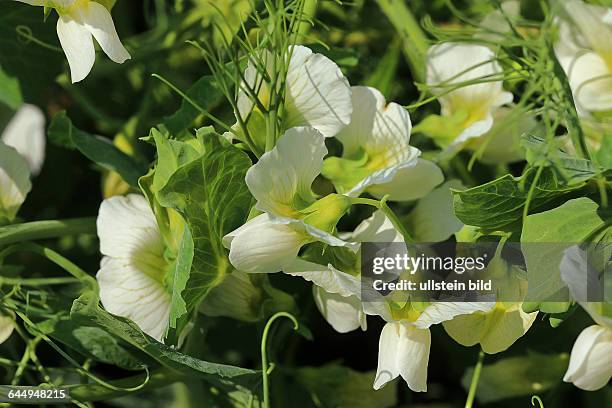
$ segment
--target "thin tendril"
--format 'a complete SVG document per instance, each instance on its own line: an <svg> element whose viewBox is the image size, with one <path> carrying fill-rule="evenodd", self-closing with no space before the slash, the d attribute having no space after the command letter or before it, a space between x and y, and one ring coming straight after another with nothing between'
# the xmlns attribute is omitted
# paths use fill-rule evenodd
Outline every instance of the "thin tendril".
<svg viewBox="0 0 612 408"><path fill-rule="evenodd" d="M267 342L268 334L273 323L277 318L285 317L291 320L294 325L294 330L298 330L299 324L295 317L289 313L285 312L278 312L269 319L264 329L261 342L262 375L263 385L263 404L264 408L270 408L269 389L269 377L270 371L268 366L267 349ZM272 364L269 368L273 368Z"/></svg>

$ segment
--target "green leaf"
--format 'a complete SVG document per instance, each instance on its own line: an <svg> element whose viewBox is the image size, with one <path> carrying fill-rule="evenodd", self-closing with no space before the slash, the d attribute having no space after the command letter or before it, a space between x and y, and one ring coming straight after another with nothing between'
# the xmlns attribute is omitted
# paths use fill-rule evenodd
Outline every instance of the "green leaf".
<svg viewBox="0 0 612 408"><path fill-rule="evenodd" d="M463 191L453 191L455 215L465 224L492 230L500 229L521 220L526 200L536 174L536 168L531 168L523 176L516 178L509 174L488 183ZM545 167L535 186L532 198L529 207L532 212L550 204L568 194L583 187L583 184L578 184L566 186L561 183L554 172Z"/></svg>
<svg viewBox="0 0 612 408"><path fill-rule="evenodd" d="M587 198L578 198L567 202L555 209L528 216L524 223L521 238L521 245L527 268L529 287L527 297L530 302L522 307L527 311L538 309L545 312L554 313L564 312L569 308L569 302L545 302L546 299L568 299L568 290L561 278L559 267L565 248L582 242L606 225L598 214L598 204Z"/></svg>
<svg viewBox="0 0 612 408"><path fill-rule="evenodd" d="M596 168L590 160L574 157L564 152L556 146L548 146L547 142L542 138L534 135L528 135L521 140L521 146L527 150L526 158L530 164L548 166L557 174L560 180L564 180L564 184L570 185L580 183L588 180L592 178L596 175Z"/></svg>
<svg viewBox="0 0 612 408"><path fill-rule="evenodd" d="M548 355L535 353L528 356L505 358L494 363L483 366L477 390L476 397L483 404L494 402L509 398L538 394L551 389L560 383L568 366L569 358L567 354ZM462 383L465 390L469 390L474 368L469 368L463 376Z"/></svg>
<svg viewBox="0 0 612 408"><path fill-rule="evenodd" d="M216 134L207 134L204 141L205 151L200 158L178 168L158 194L161 206L172 208L180 213L190 229L195 249L191 272L185 289L182 294L188 311L194 310L211 289L222 281L230 266L225 249L222 244L223 236L240 226L246 221L252 199L244 180L251 163L249 157L243 152L228 143Z"/></svg>
<svg viewBox="0 0 612 408"><path fill-rule="evenodd" d="M0 65L0 102L3 103L15 111L23 102L19 81L15 77L11 76L4 71Z"/></svg>
<svg viewBox="0 0 612 408"><path fill-rule="evenodd" d="M179 249L178 255L175 261L175 265L171 277L172 282L171 289L170 321L169 326L176 329L178 319L188 313L187 306L182 294L186 287L189 279L194 255L194 243L189 228L185 228Z"/></svg>
<svg viewBox="0 0 612 408"><path fill-rule="evenodd" d="M597 154L597 159L600 165L607 169L607 170L612 169L612 135L604 135L601 146Z"/></svg>
<svg viewBox="0 0 612 408"><path fill-rule="evenodd" d="M146 173L146 167L137 163L129 156L122 152L114 146L110 140L99 136L95 136L82 131L75 127L65 113L61 112L54 117L48 129L48 135L51 141L57 144L70 148L78 150L89 159L95 163L108 170L117 172L126 182L132 186L137 187L139 177Z"/></svg>
<svg viewBox="0 0 612 408"><path fill-rule="evenodd" d="M99 307L99 297L92 291L87 291L74 301L70 315L74 323L84 327L95 327L103 330L114 337L123 341L134 348L144 353L158 363L189 376L203 379L213 384L224 386L233 385L240 385L251 388L258 379L258 372L238 367L204 361L182 353L152 339L141 331L131 320L111 315Z"/></svg>
<svg viewBox="0 0 612 408"><path fill-rule="evenodd" d="M335 363L331 363L320 367L305 367L297 369L294 374L296 381L310 392L314 401L319 401L323 407L337 407L368 408L372 407L383 408L397 406L397 382L391 382L382 389L375 392L371 387L375 376L374 372L361 373Z"/></svg>
<svg viewBox="0 0 612 408"><path fill-rule="evenodd" d="M58 313L58 314L52 318L43 321L37 324L37 329L43 333L52 337L85 356L94 360L109 364L115 365L126 370L143 370L144 364L124 347L126 343L118 340L105 331L100 328L91 326L83 326L77 323L64 313Z"/></svg>
<svg viewBox="0 0 612 408"><path fill-rule="evenodd" d="M201 109L210 110L220 103L223 99L223 93L216 87L213 76L203 76L194 84L189 89L186 93L190 100L197 104ZM202 113L191 103L184 99L181 103L179 110L164 120L164 125L170 133L176 135L192 126L196 118Z"/></svg>

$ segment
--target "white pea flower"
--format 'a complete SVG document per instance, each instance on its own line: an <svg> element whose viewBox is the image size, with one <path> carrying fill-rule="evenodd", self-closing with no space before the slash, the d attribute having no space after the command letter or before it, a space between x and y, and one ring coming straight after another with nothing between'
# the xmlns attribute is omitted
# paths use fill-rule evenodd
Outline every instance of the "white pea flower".
<svg viewBox="0 0 612 408"><path fill-rule="evenodd" d="M10 336L12 333L14 329L14 323L13 318L0 314L0 344L4 343Z"/></svg>
<svg viewBox="0 0 612 408"><path fill-rule="evenodd" d="M612 9L589 4L576 0L570 0L562 3L564 14L559 20L559 36L555 48L555 53L568 78L579 113L584 116L588 116L590 112L604 112L612 109L612 44L610 40L612 36L612 22L609 16L612 14Z"/></svg>
<svg viewBox="0 0 612 408"><path fill-rule="evenodd" d="M0 140L0 224L7 221L13 221L19 209L23 203L32 186L30 180L30 171L26 159L19 154L13 147L7 146L4 142Z"/></svg>
<svg viewBox="0 0 612 408"><path fill-rule="evenodd" d="M458 316L476 313L485 312L491 309L491 302L438 302L424 305L420 303L409 303L400 308L397 304L385 304L380 300L372 300L365 311L369 314L379 314L387 323L380 334L377 371L373 389L379 390L388 382L401 376L412 391L423 392L427 390L427 371L431 340L429 326L450 320Z"/></svg>
<svg viewBox="0 0 612 408"><path fill-rule="evenodd" d="M470 139L481 136L490 130L494 122L493 114L500 106L510 103L513 98L512 94L504 91L502 81L499 77L502 73L502 68L495 59L495 53L487 47L473 44L446 43L432 46L428 53L428 65L427 82L432 92L437 95L442 109L442 118L450 123L446 125L449 131L435 141L442 146L457 149ZM483 81L485 82L467 84L471 81Z"/></svg>
<svg viewBox="0 0 612 408"><path fill-rule="evenodd" d="M0 136L0 140L9 146L13 147L20 154L24 157L28 164L32 175L38 175L44 162L46 140L45 117L44 113L37 107L33 105L24 104L17 112L10 121Z"/></svg>
<svg viewBox="0 0 612 408"><path fill-rule="evenodd" d="M505 279L504 285L498 285L504 292L496 294L499 300L480 303L489 305L489 309L461 315L443 323L446 332L457 342L467 347L479 344L484 352L488 354L495 354L506 350L520 338L527 333L537 318L538 311L527 313L522 310L523 300L527 293L527 282L520 277L520 271L502 259L495 257L487 266L490 274Z"/></svg>
<svg viewBox="0 0 612 408"><path fill-rule="evenodd" d="M110 313L131 319L147 334L161 342L168 328L171 297L164 285L164 279L171 266L163 256L166 248L153 212L145 198L141 195L131 194L127 196L115 196L102 201L97 221L97 228L100 241L100 250L103 255L100 269L96 276L100 289L100 298L103 306Z"/></svg>
<svg viewBox="0 0 612 408"><path fill-rule="evenodd" d="M291 47L288 54L290 58L285 83L284 113L283 120L284 129L301 126L309 126L315 128L326 137L331 137L335 135L345 126L349 123L352 111L351 94L349 83L339 68L333 61L321 54L314 53L307 47L297 45ZM267 108L270 101L270 85L263 77L260 72L264 67L259 67L257 62L250 60L244 75L245 81L240 88L237 103L240 117L246 120L253 110L254 106L253 97L246 91L247 87L257 90L257 95L260 102ZM273 55L267 51L262 53L259 59L269 74L273 73Z"/></svg>
<svg viewBox="0 0 612 408"><path fill-rule="evenodd" d="M352 196L357 196L365 191L379 198L389 194L389 199L397 201L406 201L421 198L443 181L443 175L440 169L432 162L419 158L421 151L409 145L412 126L408 111L396 103L387 104L383 95L373 87L352 87L353 114L350 124L336 136L343 144L343 158L330 158L325 161L323 175L332 180L339 192Z"/></svg>
<svg viewBox="0 0 612 408"><path fill-rule="evenodd" d="M94 37L104 52L116 63L122 63L131 58L128 52L121 43L117 33L109 10L101 4L92 0L16 0L30 5L50 7L55 9L59 15L57 26L57 34L69 64L71 72L71 77L73 84L82 80L90 73L95 61L95 51L93 39Z"/></svg>
<svg viewBox="0 0 612 408"><path fill-rule="evenodd" d="M360 271L356 270L359 254L355 253L354 265L352 273L340 271L331 264L326 266L298 259L284 268L284 272L293 276L297 276L313 283L313 293L317 307L328 323L339 333L346 333L360 328L366 330L366 316L361 303L361 284ZM403 242L403 237L393 226L391 222L382 211L376 211L371 217L359 224L353 232L342 237L348 241L355 242Z"/></svg>
<svg viewBox="0 0 612 408"><path fill-rule="evenodd" d="M331 234L338 220L346 211L350 205L346 197L334 194L325 197L317 201L311 189L312 183L320 172L323 158L327 153L323 135L312 127L295 127L287 131L279 140L275 148L262 156L257 164L250 168L246 176L247 186L257 201L256 208L265 213L252 219L242 226L224 237L224 245L230 249L229 259L236 269L246 272L278 272L295 259L301 247L310 242L321 241L333 246L350 246L350 244L336 237Z"/></svg>
<svg viewBox="0 0 612 408"><path fill-rule="evenodd" d="M597 299L601 294L601 288L596 271L589 266L582 251L576 245L566 250L560 266L562 280L569 286L570 293L589 314L597 324L589 326L582 331L576 340L571 352L569 365L564 377L564 382L570 382L581 389L592 391L605 387L609 382L612 375L612 317L605 314L605 305L599 302L588 302L589 299ZM587 297L588 293L592 297Z"/></svg>

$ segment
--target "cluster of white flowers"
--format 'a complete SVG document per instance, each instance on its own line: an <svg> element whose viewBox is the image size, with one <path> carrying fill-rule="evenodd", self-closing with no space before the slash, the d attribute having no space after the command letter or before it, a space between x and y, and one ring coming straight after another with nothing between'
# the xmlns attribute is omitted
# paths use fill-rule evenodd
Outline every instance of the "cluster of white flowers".
<svg viewBox="0 0 612 408"><path fill-rule="evenodd" d="M502 302L409 304L402 308L386 303L362 303L359 271L342 271L338 265L312 263L299 256L302 248L315 242L349 251L357 259L361 242L403 242L403 238L383 212L378 211L350 233L338 234L337 223L361 194L398 201L412 201L424 197L445 180L441 170L434 162L420 158L421 152L410 144L412 125L408 111L396 103L387 103L381 92L371 87L352 86L332 60L303 46L294 46L285 77L284 133L247 173L246 182L260 213L222 239L229 252L229 260L241 278L235 284L248 281L243 274L283 272L312 282L316 305L329 324L340 333L367 328L366 315L377 315L387 321L380 335L378 366L373 388L378 389L400 375L413 391L425 391L430 347L430 325L442 323L450 336L463 345L480 344L487 354L505 350L529 329L538 313L523 313L520 302L510 304ZM102 304L110 313L132 319L145 333L162 342L167 332L171 297L164 283L170 266L164 256L166 248L154 214L144 196L131 195L106 199L100 207L97 226L103 258L97 276ZM438 144L452 151L473 147L476 140L487 136L495 121L506 115L514 96L503 89L502 69L493 50L480 44L446 43L429 48L427 82L441 104L441 116L452 121L460 131ZM555 51L569 78L580 113L612 110L612 44L611 11L572 0L565 5L574 24L560 19L560 38ZM55 8L60 16L56 30L70 66L73 83L84 79L96 60L92 35L112 60L121 63L130 57L118 38L109 12L102 4L87 0L18 0L25 3ZM44 115L28 105L18 113L3 135L0 144L0 204L5 218L12 220L31 186L28 174L39 171L44 153ZM585 389L598 389L610 380L612 331L610 322L585 306L599 324L586 329L576 341L566 379ZM258 100L267 103L271 91L254 63L249 62L237 100L239 119L246 120L257 107L245 88L258 88ZM312 183L321 175L332 182L337 192L320 198L312 191ZM336 137L343 146L342 157L327 157L326 138ZM490 150L497 157L508 156L507 141L497 140L499 146ZM0 343L11 333L5 317L0 317ZM525 289L519 285L515 288L520 294Z"/></svg>

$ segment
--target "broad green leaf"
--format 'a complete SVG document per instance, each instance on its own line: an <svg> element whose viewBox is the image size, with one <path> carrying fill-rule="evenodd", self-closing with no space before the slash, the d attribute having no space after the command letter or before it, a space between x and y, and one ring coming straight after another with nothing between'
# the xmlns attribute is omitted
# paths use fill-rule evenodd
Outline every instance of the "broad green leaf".
<svg viewBox="0 0 612 408"><path fill-rule="evenodd" d="M201 157L177 169L157 195L161 205L178 211L186 222L193 238L194 248L194 257L191 272L185 289L182 294L188 311L194 310L213 287L221 283L230 266L225 249L222 244L222 237L246 222L251 202L251 196L244 181L247 169L252 165L246 154L223 140L219 135L207 134L204 139L205 151Z"/></svg>
<svg viewBox="0 0 612 408"><path fill-rule="evenodd" d="M296 381L309 391L314 401L320 401L324 407L379 408L394 407L397 403L397 382L392 382L376 392L372 389L375 373L371 372L361 373L335 363L331 363L320 367L305 367L297 369L294 373Z"/></svg>
<svg viewBox="0 0 612 408"><path fill-rule="evenodd" d="M2 68L0 65L0 102L3 103L15 111L23 102L19 81L14 77L7 74Z"/></svg>
<svg viewBox="0 0 612 408"><path fill-rule="evenodd" d="M194 255L194 243L189 228L184 228L183 237L181 241L171 278L171 294L170 319L169 325L173 328L177 328L177 320L184 315L188 313L187 306L182 294L186 287L189 279Z"/></svg>
<svg viewBox="0 0 612 408"><path fill-rule="evenodd" d="M536 168L531 168L523 176L516 178L509 174L488 183L463 191L453 191L455 215L465 224L492 230L500 229L521 220L526 200L536 174ZM545 167L535 186L529 206L531 213L582 187L584 184L579 184L568 186L562 184L554 172Z"/></svg>
<svg viewBox="0 0 612 408"><path fill-rule="evenodd" d="M554 313L565 312L569 306L569 302L545 302L546 299L555 300L563 299L568 297L568 290L561 278L559 266L562 258L564 248L581 243L606 225L598 214L598 204L587 198L580 198L569 201L557 208L537 214L530 215L525 220L521 237L521 245L527 267L529 287L527 299L531 301L522 308L528 311L538 309L545 312Z"/></svg>
<svg viewBox="0 0 612 408"><path fill-rule="evenodd" d="M114 146L110 140L99 136L92 135L80 130L73 125L70 119L66 116L65 112L61 112L54 117L48 129L48 136L55 143L69 148L78 150L89 159L95 163L108 170L117 172L130 186L138 187L138 178L146 173L146 167L137 163L129 156L122 152Z"/></svg>
<svg viewBox="0 0 612 408"><path fill-rule="evenodd" d="M100 361L109 364L117 365L117 366L130 369L142 369L142 364L135 360L124 348L120 346L115 338L100 328L94 327L77 327L72 331L72 335L78 340L81 345Z"/></svg>
<svg viewBox="0 0 612 408"><path fill-rule="evenodd" d="M200 108L206 110L210 110L220 103L223 99L223 95L220 90L216 87L212 76L204 76L192 85L186 93L187 97ZM192 126L197 117L201 114L200 110L187 100L183 99L181 103L179 110L172 115L166 118L163 123L170 133L176 135Z"/></svg>
<svg viewBox="0 0 612 408"><path fill-rule="evenodd" d="M538 394L551 389L560 383L567 368L570 357L566 354L547 355L534 353L523 357L512 357L503 359L491 364L485 364L482 369L477 389L476 398L483 404L521 396ZM469 390L474 368L469 368L463 376L462 381L464 389Z"/></svg>
<svg viewBox="0 0 612 408"><path fill-rule="evenodd" d="M228 365L207 362L182 353L173 348L167 346L152 339L146 335L130 320L112 315L100 308L98 296L92 291L88 291L74 301L70 315L74 323L84 327L96 327L121 340L136 349L141 351L160 364L189 376L200 378L214 384L225 386L233 384L249 387L253 386L258 377L257 372L250 370Z"/></svg>
<svg viewBox="0 0 612 408"><path fill-rule="evenodd" d="M555 146L548 146L547 142L542 138L537 136L529 135L521 139L521 144L527 151L526 157L528 162L533 165L540 165L549 166L558 176L560 180L564 180L564 184L576 184L590 179L596 175L596 168L590 160L580 158L567 154Z"/></svg>

